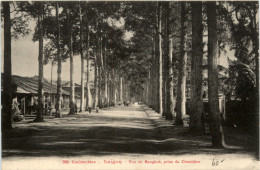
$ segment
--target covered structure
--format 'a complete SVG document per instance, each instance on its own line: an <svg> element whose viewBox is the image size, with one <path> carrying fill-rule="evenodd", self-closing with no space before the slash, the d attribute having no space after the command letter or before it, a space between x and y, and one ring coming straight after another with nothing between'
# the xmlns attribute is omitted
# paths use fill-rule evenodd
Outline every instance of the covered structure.
<svg viewBox="0 0 260 170"><path fill-rule="evenodd" d="M33 77L23 77L15 75L13 75L12 78L13 103L17 103L20 110L21 110L22 114L31 114L35 112L36 112L38 103L37 98L38 100L38 78L37 76ZM55 108L57 86L50 83L46 80L44 80L43 83L43 90L44 96L43 94L44 109L46 114L47 114L47 110L51 110ZM69 106L69 97L70 93L67 91L63 89L62 92L62 108L68 108ZM4 76L2 72L2 81Z"/></svg>

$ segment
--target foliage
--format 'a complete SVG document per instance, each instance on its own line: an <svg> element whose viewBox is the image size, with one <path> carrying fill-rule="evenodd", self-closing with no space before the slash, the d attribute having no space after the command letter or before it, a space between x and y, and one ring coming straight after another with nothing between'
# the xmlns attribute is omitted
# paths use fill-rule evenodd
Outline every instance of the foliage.
<svg viewBox="0 0 260 170"><path fill-rule="evenodd" d="M153 41L156 34L157 26L156 12L157 8L157 2L80 2L72 1L70 2L59 2L60 9L59 13L61 36L60 40L61 48L61 55L63 60L68 59L68 46L67 9L71 10L70 14L72 30L73 44L73 55L78 55L80 52L80 39L79 34L80 28L79 5L81 6L83 18L83 36L84 50L88 50L91 58L94 59L94 53L98 48L98 40L102 35L103 39L102 46L106 42L106 58L107 72L113 68L129 82L132 90L131 95L140 94L142 93L144 83L148 76L149 69L152 64L153 48ZM218 46L220 50L225 52L227 46L235 50L235 57L242 63L232 63L228 71L229 77L227 84L230 84L228 91L233 91L240 98L251 98L254 92L255 82L255 76L252 71L256 54L256 48L258 33L258 23L255 19L258 9L258 2L217 2L217 32ZM38 18L40 3L44 3L44 14L43 25L45 42L44 51L44 64L56 60L56 40L57 34L55 10L55 2L12 2L13 6L12 28L13 30L12 35L14 39L31 34L29 22ZM171 36L174 40L173 54L174 72L175 77L177 77L178 62L180 38L180 2L170 2L170 28ZM186 39L187 49L188 55L190 55L191 47L191 23L190 6L187 2L186 6L187 12ZM39 31L36 26L33 38L34 42L38 40ZM133 32L133 37L127 41L124 37L126 32ZM87 37L89 31L89 49L86 49ZM190 57L188 57L188 64L190 61ZM204 25L207 26L204 19ZM186 83L189 84L189 79ZM242 90L246 87L247 90Z"/></svg>
<svg viewBox="0 0 260 170"><path fill-rule="evenodd" d="M219 13L219 17L223 24L220 24L224 29L226 33L228 38L222 37L221 40L226 42L226 44L230 42L230 49L235 51L235 56L242 62L246 64L251 66L256 53L255 49L258 41L258 31L259 25L256 20L256 16L258 11L258 2L220 2L218 8Z"/></svg>
<svg viewBox="0 0 260 170"><path fill-rule="evenodd" d="M255 74L249 66L241 62L237 61L234 62L233 61L229 68L229 75L228 84L230 84L231 93L232 93L232 89L235 94L236 98L238 98L242 100L254 100L256 89L256 78Z"/></svg>

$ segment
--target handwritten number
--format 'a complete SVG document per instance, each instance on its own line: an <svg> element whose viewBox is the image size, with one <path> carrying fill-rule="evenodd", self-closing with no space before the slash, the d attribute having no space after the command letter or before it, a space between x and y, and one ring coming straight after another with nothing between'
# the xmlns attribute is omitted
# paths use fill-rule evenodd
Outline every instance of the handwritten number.
<svg viewBox="0 0 260 170"><path fill-rule="evenodd" d="M220 162L221 163L226 159L224 159L219 162L220 161L215 161L213 157L212 164L212 166L218 166Z"/></svg>

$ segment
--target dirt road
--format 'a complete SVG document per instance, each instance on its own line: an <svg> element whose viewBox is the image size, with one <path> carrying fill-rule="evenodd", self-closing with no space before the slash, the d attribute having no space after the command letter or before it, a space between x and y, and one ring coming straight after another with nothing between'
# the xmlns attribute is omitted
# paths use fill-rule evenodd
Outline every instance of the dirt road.
<svg viewBox="0 0 260 170"><path fill-rule="evenodd" d="M29 167L41 169L57 167L61 169L94 169L100 167L103 169L118 169L125 167L140 169L156 169L162 167L172 169L173 167L177 168L200 169L205 166L206 169L217 168L229 168L236 167L242 159L245 166L238 166L241 168L247 168L252 165L254 169L256 164L251 138L247 136L239 141L234 141L232 136L227 135L227 142L230 146L226 149L211 149L210 136L195 137L186 133L187 128L183 127L175 127L171 121L167 121L155 112L145 106L132 106L128 107L120 106L104 109L100 109L98 113L94 112L90 114L86 112L71 116L63 114L64 118L54 119L46 119L46 122L38 123L27 123L32 120L25 120L15 124L15 129L3 132L2 148L3 166L6 170L12 165L21 169L30 169ZM39 166L42 162L45 166ZM217 164L218 167L212 166Z"/></svg>

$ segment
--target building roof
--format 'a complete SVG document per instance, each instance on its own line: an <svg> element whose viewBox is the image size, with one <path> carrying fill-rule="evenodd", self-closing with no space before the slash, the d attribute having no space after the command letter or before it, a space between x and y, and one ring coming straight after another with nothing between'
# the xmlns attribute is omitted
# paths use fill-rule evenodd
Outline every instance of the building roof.
<svg viewBox="0 0 260 170"><path fill-rule="evenodd" d="M70 87L70 81L67 81L62 83L62 87ZM92 80L89 81L89 86L90 88L94 88L94 81ZM76 88L80 88L82 86L80 84L74 83L74 87ZM86 80L85 82L85 87L86 85Z"/></svg>
<svg viewBox="0 0 260 170"><path fill-rule="evenodd" d="M13 75L12 78L12 83L17 86L17 91L16 89L15 93L35 94L39 93L38 92L38 78L37 80L34 76L33 78L29 77L23 77L15 75ZM43 81L43 92L45 93L52 94L56 94L57 90L57 86L46 81ZM62 94L69 95L71 94L68 91L64 90L62 90ZM2 75L1 73L3 82L3 72Z"/></svg>
<svg viewBox="0 0 260 170"><path fill-rule="evenodd" d="M78 98L82 97L79 95L81 94L80 87L76 87L75 85L74 97L78 99ZM70 92L70 87L63 87L62 85L62 89ZM86 88L85 89L86 91Z"/></svg>
<svg viewBox="0 0 260 170"><path fill-rule="evenodd" d="M81 96L81 85L76 83L74 83L75 91L75 98L78 98L78 100ZM64 82L62 85L62 89L66 90L66 91L70 92L70 81L66 81L68 82ZM89 81L89 88L92 89L94 88L94 81ZM86 85L86 81L85 83L85 93L87 89Z"/></svg>
<svg viewBox="0 0 260 170"><path fill-rule="evenodd" d="M64 83L63 82L62 87L70 87L70 81L68 81ZM74 87L80 87L82 86L76 83L74 83Z"/></svg>

